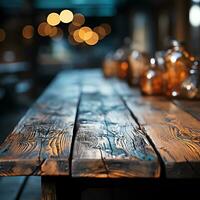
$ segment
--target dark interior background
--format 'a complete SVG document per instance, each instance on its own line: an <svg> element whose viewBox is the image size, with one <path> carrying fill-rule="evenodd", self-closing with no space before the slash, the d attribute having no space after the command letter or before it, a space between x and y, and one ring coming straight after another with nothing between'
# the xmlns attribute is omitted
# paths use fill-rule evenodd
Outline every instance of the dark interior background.
<svg viewBox="0 0 200 200"><path fill-rule="evenodd" d="M200 0L0 0L0 100L0 141L1 143L24 113L58 72L63 69L94 68L101 68L101 64L106 54L122 46L125 38L129 38L131 45L139 50L148 52L152 57L156 51L166 49L169 40L175 38L185 42L188 49L191 53L198 57L200 56L200 27L199 23L200 15ZM57 26L62 30L62 34L55 38L49 37L43 37L39 35L38 28L41 23L46 21L48 14L52 12L60 13L64 9L68 9L74 13L82 13L85 17L85 25L93 28L103 23L109 24L112 31L95 45L91 46L84 44L75 44L69 40L68 24L61 23ZM23 36L23 30L26 25L30 25L33 31L27 36Z"/></svg>

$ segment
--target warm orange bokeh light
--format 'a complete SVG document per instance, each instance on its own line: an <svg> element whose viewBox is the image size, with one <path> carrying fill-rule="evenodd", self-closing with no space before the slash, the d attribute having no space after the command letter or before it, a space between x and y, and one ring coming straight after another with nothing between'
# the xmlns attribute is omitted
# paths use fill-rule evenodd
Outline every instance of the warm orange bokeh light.
<svg viewBox="0 0 200 200"><path fill-rule="evenodd" d="M29 39L33 38L34 32L34 27L31 25L27 25L23 28L22 33L22 34L25 39Z"/></svg>
<svg viewBox="0 0 200 200"><path fill-rule="evenodd" d="M57 27L51 27L49 31L49 35L48 33L49 37L55 37L57 35L58 29Z"/></svg>
<svg viewBox="0 0 200 200"><path fill-rule="evenodd" d="M106 31L105 30L102 26L98 26L93 29L94 31L95 32L99 35L99 39L103 39L106 35Z"/></svg>
<svg viewBox="0 0 200 200"><path fill-rule="evenodd" d="M48 24L47 23L44 29L45 36L46 36L50 35L52 30L52 26L51 26Z"/></svg>
<svg viewBox="0 0 200 200"><path fill-rule="evenodd" d="M6 37L6 33L5 33L4 29L0 29L0 42L4 41Z"/></svg>
<svg viewBox="0 0 200 200"><path fill-rule="evenodd" d="M79 37L83 40L85 41L90 39L92 37L93 33L93 30L92 32L91 28L85 26L81 28L80 27L79 33Z"/></svg>
<svg viewBox="0 0 200 200"><path fill-rule="evenodd" d="M109 24L105 23L104 23L100 25L102 26L100 27L103 27L106 33L106 35L110 34L111 32L111 26Z"/></svg>
<svg viewBox="0 0 200 200"><path fill-rule="evenodd" d="M70 23L73 19L73 13L69 10L63 10L60 14L60 21L64 23Z"/></svg>
<svg viewBox="0 0 200 200"><path fill-rule="evenodd" d="M92 37L84 42L86 42L86 44L90 45L94 45L98 43L99 39L99 37L97 33L93 32L92 33Z"/></svg>
<svg viewBox="0 0 200 200"><path fill-rule="evenodd" d="M39 35L44 36L42 37L47 36L48 36L52 38L57 37L62 37L63 35L63 33L62 29L61 29L58 27L51 26L45 22L42 22L40 25L39 23L38 30Z"/></svg>
<svg viewBox="0 0 200 200"><path fill-rule="evenodd" d="M52 13L50 13L47 18L47 23L52 26L56 26L57 25L60 23L60 18L59 14L58 14L54 12Z"/></svg>
<svg viewBox="0 0 200 200"><path fill-rule="evenodd" d="M83 25L85 22L85 18L82 14L78 13L76 14L75 14L72 22L75 26L79 26L79 27Z"/></svg>
<svg viewBox="0 0 200 200"><path fill-rule="evenodd" d="M81 38L80 37L80 33L79 35L80 30L79 29L77 30L73 33L73 37L76 42L81 43L85 41Z"/></svg>
<svg viewBox="0 0 200 200"><path fill-rule="evenodd" d="M41 36L46 36L45 32L45 28L47 24L46 22L41 22L43 23L40 23L37 30L38 30L38 34Z"/></svg>

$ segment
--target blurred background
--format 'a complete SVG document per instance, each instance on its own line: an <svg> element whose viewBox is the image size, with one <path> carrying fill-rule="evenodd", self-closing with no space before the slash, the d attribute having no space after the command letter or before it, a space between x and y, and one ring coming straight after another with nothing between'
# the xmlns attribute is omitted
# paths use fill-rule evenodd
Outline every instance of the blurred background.
<svg viewBox="0 0 200 200"><path fill-rule="evenodd" d="M69 70L73 69L96 68L102 68L102 64L105 57L108 53L112 54L115 50L127 45L141 52L145 52L153 57L157 51L166 50L171 39L176 39L185 42L187 49L195 56L200 58L200 0L0 0L0 107L0 143L2 143L6 137L11 131L30 106L43 91L58 72L64 69ZM26 187L19 199L40 199L41 188L39 177L32 177L26 185ZM6 192L11 188L15 188L24 177L5 178L3 186L2 177L0 177L0 199L10 199L14 192ZM99 199L105 199L104 193L98 194ZM89 199L86 194L84 199ZM94 199L92 193L89 195Z"/></svg>
<svg viewBox="0 0 200 200"><path fill-rule="evenodd" d="M192 54L199 57L200 53L200 0L0 0L0 109L0 141L1 143L27 109L60 70L67 69L100 68L103 60L106 54L115 50L123 45L126 38L130 46L154 56L155 51L166 49L169 40L174 38L185 42L187 47Z"/></svg>

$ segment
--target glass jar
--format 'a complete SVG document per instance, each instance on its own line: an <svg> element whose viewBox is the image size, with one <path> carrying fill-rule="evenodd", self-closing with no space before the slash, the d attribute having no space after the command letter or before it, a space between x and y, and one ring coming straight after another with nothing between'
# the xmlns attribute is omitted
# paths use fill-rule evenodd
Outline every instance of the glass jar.
<svg viewBox="0 0 200 200"><path fill-rule="evenodd" d="M180 92L180 86L184 80L188 77L189 71L190 68L192 63L190 57L191 59L191 56L189 52L185 50L183 43L173 40L172 42L172 46L167 52L165 56L165 65L166 69L165 76L165 92L166 96L171 97L175 97L179 96Z"/></svg>
<svg viewBox="0 0 200 200"><path fill-rule="evenodd" d="M189 71L189 75L187 79L182 83L181 88L181 96L182 98L193 99L200 98L200 62L196 60L197 61L194 61L192 66L190 70Z"/></svg>
<svg viewBox="0 0 200 200"><path fill-rule="evenodd" d="M158 66L155 59L153 58L150 59L150 64L149 69L142 73L140 80L140 84L141 92L146 95L161 95L163 91L163 72Z"/></svg>
<svg viewBox="0 0 200 200"><path fill-rule="evenodd" d="M148 69L149 63L149 57L146 53L140 52L136 50L133 50L130 55L128 59L129 63L128 79L128 83L131 85L139 85L140 76Z"/></svg>

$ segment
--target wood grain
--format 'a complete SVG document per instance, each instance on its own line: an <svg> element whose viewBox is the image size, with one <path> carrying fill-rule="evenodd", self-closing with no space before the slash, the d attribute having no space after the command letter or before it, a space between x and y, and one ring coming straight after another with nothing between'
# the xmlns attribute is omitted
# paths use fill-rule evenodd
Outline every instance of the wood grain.
<svg viewBox="0 0 200 200"><path fill-rule="evenodd" d="M124 85L123 83L116 82L116 89L134 115L140 126L146 133L152 142L159 153L165 165L165 172L167 177L172 178L181 178L196 177L200 177L200 124L198 120L194 118L189 114L185 112L169 101L163 98L155 97L145 97L138 95L138 96L133 94L138 92L134 90L127 87L127 91L128 90L132 91L133 95L124 95ZM119 88L122 83L123 90Z"/></svg>
<svg viewBox="0 0 200 200"><path fill-rule="evenodd" d="M78 177L114 178L125 177L158 177L160 173L160 168L156 154L143 133L138 126L121 100L108 83L104 79L99 77L98 79L90 77L90 79L86 78L82 80L83 86L83 93L81 97L80 105L78 113L77 126L77 132L73 151L72 166L72 177Z"/></svg>
<svg viewBox="0 0 200 200"><path fill-rule="evenodd" d="M81 91L77 73L61 73L56 79L47 89L21 120L5 141L0 147L0 176L17 175L69 175L69 157L76 113Z"/></svg>
<svg viewBox="0 0 200 200"><path fill-rule="evenodd" d="M147 97L141 96L138 90L129 88L126 83L115 80L111 81L104 79L99 71L95 70L87 70L81 71L63 72L56 78L43 94L29 110L5 141L0 147L0 176L25 175L39 175L44 176L69 175L69 167L71 166L72 177L102 177L106 178L127 177L160 177L160 164L157 157L160 157L164 166L162 169L168 178L200 177L200 127L198 111L199 107L193 103L189 103L185 102L179 105L177 101L173 103L163 98L157 97ZM71 157L72 139L74 132L76 135L71 164ZM75 119L78 120L75 126Z"/></svg>

